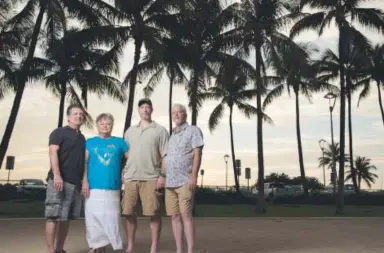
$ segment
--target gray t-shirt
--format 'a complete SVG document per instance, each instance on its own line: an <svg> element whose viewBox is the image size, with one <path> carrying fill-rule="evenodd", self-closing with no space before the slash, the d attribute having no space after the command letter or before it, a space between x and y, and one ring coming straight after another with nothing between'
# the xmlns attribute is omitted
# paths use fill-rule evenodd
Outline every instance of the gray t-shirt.
<svg viewBox="0 0 384 253"><path fill-rule="evenodd" d="M168 142L168 146L166 158L165 162L166 170L166 187L179 187L188 183L192 172L193 160L193 153L194 149L204 146L203 136L202 132L199 127L191 125L186 123L181 126L181 130L179 132L175 132L175 128Z"/></svg>
<svg viewBox="0 0 384 253"><path fill-rule="evenodd" d="M59 167L61 175L63 181L74 185L79 189L83 178L84 169L85 165L85 145L86 141L84 135L79 131L75 130L67 126L55 129L50 135L49 138L49 145L57 145L60 147L58 153L59 163ZM53 178L53 173L51 168L48 173L48 180Z"/></svg>

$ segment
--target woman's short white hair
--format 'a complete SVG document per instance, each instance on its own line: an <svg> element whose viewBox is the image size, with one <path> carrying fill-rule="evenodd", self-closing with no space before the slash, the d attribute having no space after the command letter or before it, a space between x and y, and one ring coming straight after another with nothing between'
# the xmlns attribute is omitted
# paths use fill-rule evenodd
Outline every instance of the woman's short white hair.
<svg viewBox="0 0 384 253"><path fill-rule="evenodd" d="M175 103L172 108L172 110L175 108L177 108L184 112L186 114L187 114L187 110L185 106L181 104L177 103Z"/></svg>
<svg viewBox="0 0 384 253"><path fill-rule="evenodd" d="M96 124L97 123L102 120L110 120L112 123L113 124L114 122L114 118L112 114L108 113L101 113L101 114L97 116L96 120Z"/></svg>

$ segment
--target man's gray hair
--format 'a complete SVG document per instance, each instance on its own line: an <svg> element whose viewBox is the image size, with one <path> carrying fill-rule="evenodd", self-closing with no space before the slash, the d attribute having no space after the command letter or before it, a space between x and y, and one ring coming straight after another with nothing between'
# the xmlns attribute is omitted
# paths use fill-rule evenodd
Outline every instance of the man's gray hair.
<svg viewBox="0 0 384 253"><path fill-rule="evenodd" d="M181 104L177 103L175 103L172 108L172 110L175 108L177 108L184 112L186 114L187 114L187 110L185 106Z"/></svg>
<svg viewBox="0 0 384 253"><path fill-rule="evenodd" d="M101 113L101 114L97 116L96 120L96 124L97 123L102 120L110 120L112 123L113 125L114 121L114 118L112 114L108 113Z"/></svg>

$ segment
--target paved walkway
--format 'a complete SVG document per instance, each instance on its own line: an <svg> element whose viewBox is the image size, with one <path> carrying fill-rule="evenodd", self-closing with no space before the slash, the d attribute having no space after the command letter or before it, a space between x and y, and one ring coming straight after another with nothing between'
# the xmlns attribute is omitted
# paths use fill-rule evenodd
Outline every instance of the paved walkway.
<svg viewBox="0 0 384 253"><path fill-rule="evenodd" d="M383 231L384 227L384 219L344 219L340 220L332 219L284 219L280 220L244 219L201 219L196 221L197 229L197 253L301 253L384 253ZM0 253L45 253L44 238L44 220L0 220ZM66 247L68 253L86 253L88 248L85 239L84 220L80 220L73 223L67 240ZM148 222L140 219L137 234L137 253L148 253L150 244ZM169 219L165 219L162 233L159 253L174 253L174 246ZM110 249L107 253L113 253Z"/></svg>

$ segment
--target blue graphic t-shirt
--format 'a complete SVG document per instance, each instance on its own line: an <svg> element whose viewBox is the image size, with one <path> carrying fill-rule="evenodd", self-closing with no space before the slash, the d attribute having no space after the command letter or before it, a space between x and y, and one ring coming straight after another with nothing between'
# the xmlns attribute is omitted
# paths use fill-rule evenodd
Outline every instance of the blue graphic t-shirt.
<svg viewBox="0 0 384 253"><path fill-rule="evenodd" d="M88 181L90 189L121 190L121 175L122 159L124 158L124 154L130 149L124 139L117 137L113 137L108 138L104 138L98 137L89 138L86 142L86 148L89 154L88 165Z"/></svg>

